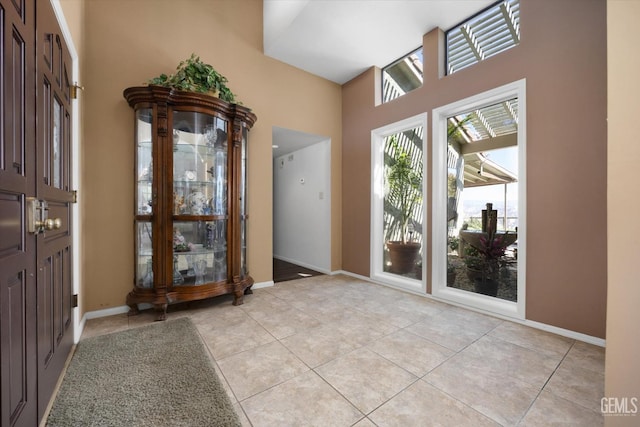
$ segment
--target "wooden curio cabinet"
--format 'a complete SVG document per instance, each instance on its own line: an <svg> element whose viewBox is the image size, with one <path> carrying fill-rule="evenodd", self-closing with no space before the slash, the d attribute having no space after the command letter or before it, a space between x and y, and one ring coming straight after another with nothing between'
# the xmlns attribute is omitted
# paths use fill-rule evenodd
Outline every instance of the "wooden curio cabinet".
<svg viewBox="0 0 640 427"><path fill-rule="evenodd" d="M139 303L152 304L158 312L158 320L165 320L168 304L207 298L230 293L234 294L234 305L242 304L244 294L249 292L254 280L248 275L246 263L246 188L248 132L257 117L247 108L204 94L179 91L159 86L130 87L124 91L124 97L135 112L135 205L134 222L135 244L135 272L133 289L126 298L131 314L137 314Z"/></svg>

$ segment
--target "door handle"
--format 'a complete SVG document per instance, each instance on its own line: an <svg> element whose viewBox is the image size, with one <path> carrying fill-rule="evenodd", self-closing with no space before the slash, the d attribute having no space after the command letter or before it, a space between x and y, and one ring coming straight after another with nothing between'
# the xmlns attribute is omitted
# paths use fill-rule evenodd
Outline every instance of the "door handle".
<svg viewBox="0 0 640 427"><path fill-rule="evenodd" d="M61 218L48 218L48 205L46 201L39 200L33 197L27 198L28 210L27 218L28 232L35 234L39 234L48 230L52 230L61 228L62 224Z"/></svg>
<svg viewBox="0 0 640 427"><path fill-rule="evenodd" d="M51 219L52 218L48 218L43 221L40 221L36 222L36 227L44 228L44 230L50 230L57 229L61 228L62 223L61 218L57 218Z"/></svg>

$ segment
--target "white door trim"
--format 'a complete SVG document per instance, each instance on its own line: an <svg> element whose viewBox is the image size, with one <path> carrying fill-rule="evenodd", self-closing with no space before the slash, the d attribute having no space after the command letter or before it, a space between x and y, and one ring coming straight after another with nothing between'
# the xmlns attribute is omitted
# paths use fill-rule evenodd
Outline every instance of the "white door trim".
<svg viewBox="0 0 640 427"><path fill-rule="evenodd" d="M436 297L445 300L518 319L525 319L526 273L526 126L526 78L505 85L455 102L435 109L432 113L432 133L433 149L432 180L432 294ZM447 205L446 200L447 178L447 118L451 116L500 102L514 97L518 97L518 129L517 133L518 151L518 223L518 287L516 303L449 287L446 284L446 260L447 236L446 231Z"/></svg>

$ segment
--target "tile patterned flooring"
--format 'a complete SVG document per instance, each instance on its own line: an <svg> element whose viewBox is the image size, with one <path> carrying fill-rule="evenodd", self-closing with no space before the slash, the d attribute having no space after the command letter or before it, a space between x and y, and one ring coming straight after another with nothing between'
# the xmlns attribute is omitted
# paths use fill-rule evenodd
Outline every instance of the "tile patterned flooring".
<svg viewBox="0 0 640 427"><path fill-rule="evenodd" d="M604 394L604 349L577 341L342 275L314 277L278 283L274 287L258 289L246 297L243 306L231 306L231 296L223 296L170 311L168 319L188 315L196 325L216 364L218 372L245 426L361 426L547 426L551 425L602 426L604 422L600 410L600 399ZM129 318L124 314L87 321L82 338L154 322L152 311Z"/></svg>

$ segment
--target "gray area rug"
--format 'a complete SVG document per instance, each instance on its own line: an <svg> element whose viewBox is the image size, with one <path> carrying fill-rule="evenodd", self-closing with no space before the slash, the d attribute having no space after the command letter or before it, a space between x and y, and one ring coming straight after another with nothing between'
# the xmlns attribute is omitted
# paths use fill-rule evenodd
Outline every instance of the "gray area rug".
<svg viewBox="0 0 640 427"><path fill-rule="evenodd" d="M194 325L187 317L82 340L78 344L53 405L47 421L47 426L190 426L241 426L237 416Z"/></svg>

